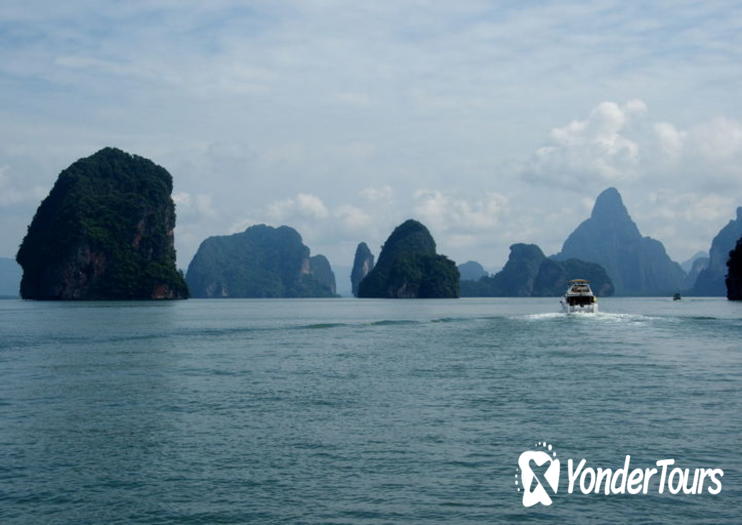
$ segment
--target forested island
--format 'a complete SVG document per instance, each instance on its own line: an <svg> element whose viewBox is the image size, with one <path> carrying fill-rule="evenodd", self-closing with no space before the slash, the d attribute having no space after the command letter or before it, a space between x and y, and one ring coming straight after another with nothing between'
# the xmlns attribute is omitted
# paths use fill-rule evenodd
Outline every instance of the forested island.
<svg viewBox="0 0 742 525"><path fill-rule="evenodd" d="M185 278L176 268L174 242L176 215L172 198L173 178L164 168L147 159L110 146L75 162L60 173L48 196L39 205L16 257L23 276L12 261L0 261L0 295L20 295L25 299L70 300L179 299L188 297L221 298L336 297L336 278L330 262L324 255L312 255L298 231L289 226L254 225L239 233L209 237L203 241L189 265ZM589 279L597 295L670 295L680 291L695 295L726 295L730 299L740 299L740 238L742 234L742 207L713 240L707 256L702 251L680 266L669 258L661 242L641 235L615 187L598 194L590 216L567 237L559 253L547 257L536 244L514 243L504 268L492 276L480 264L471 260L457 267L454 261L437 253L436 243L427 227L412 218L394 228L382 248L377 261L365 241L357 245L350 277L352 294L361 298L547 297L562 295L570 278Z"/></svg>
<svg viewBox="0 0 742 525"><path fill-rule="evenodd" d="M459 296L459 273L454 262L443 255L437 254L435 241L426 227L418 221L410 219L398 226L392 233L384 244L378 261L371 271L359 284L358 296L364 298L455 298Z"/></svg>
<svg viewBox="0 0 742 525"><path fill-rule="evenodd" d="M183 276L177 271L174 244L175 212L172 198L172 177L165 169L149 160L114 148L105 148L90 156L79 160L61 172L50 193L39 206L17 254L17 261L24 270L19 292L23 298L53 300L182 299L189 296Z"/></svg>
<svg viewBox="0 0 742 525"><path fill-rule="evenodd" d="M188 268L186 279L193 296L200 298L267 298L290 297L335 297L336 282L329 261L322 255L310 256L310 249L303 244L300 234L293 228L286 226L276 228L262 224L249 227L243 232L231 235L210 237L203 241Z"/></svg>

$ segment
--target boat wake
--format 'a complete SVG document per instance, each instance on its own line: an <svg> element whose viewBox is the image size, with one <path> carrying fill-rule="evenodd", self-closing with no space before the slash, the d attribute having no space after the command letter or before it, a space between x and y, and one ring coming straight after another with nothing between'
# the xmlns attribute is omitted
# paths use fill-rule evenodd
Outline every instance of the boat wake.
<svg viewBox="0 0 742 525"><path fill-rule="evenodd" d="M512 316L511 319L522 319L530 321L567 320L598 322L633 323L640 323L649 321L656 318L640 314L600 312L590 313L583 312L577 313L553 312L546 312L548 313L529 314L521 316Z"/></svg>

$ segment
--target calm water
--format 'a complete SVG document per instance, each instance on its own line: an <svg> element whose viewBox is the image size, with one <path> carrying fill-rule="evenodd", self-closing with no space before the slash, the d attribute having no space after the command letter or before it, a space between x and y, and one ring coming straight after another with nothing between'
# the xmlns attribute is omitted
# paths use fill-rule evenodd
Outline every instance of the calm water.
<svg viewBox="0 0 742 525"><path fill-rule="evenodd" d="M556 299L472 299L452 301L256 300L73 304L0 301L0 523L484 523L531 522L740 523L742 519L742 305L719 299L688 299L678 303L664 299L603 299L604 315L568 317L555 313ZM554 444L561 459L586 457L591 464L618 467L629 453L635 466L649 467L658 459L675 458L684 467L719 467L725 470L721 495L580 496L557 493L553 506L523 509L513 483L518 455L542 439Z"/></svg>

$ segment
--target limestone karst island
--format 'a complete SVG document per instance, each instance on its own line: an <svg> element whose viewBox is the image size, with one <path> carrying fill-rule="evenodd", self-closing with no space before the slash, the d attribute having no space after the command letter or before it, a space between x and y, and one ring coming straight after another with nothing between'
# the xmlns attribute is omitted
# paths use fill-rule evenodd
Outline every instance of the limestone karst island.
<svg viewBox="0 0 742 525"><path fill-rule="evenodd" d="M510 246L510 255L501 270L491 275L479 262L470 261L458 266L444 255L438 254L435 240L426 226L412 218L397 226L381 248L377 262L367 242L358 242L350 275L337 276L325 255L313 255L297 230L287 225L275 227L258 223L236 234L212 236L204 240L183 275L176 267L174 243L176 212L172 197L173 179L166 169L145 158L109 146L72 164L60 173L48 196L40 203L16 257L19 267L10 259L0 259L0 295L42 300L95 300L217 298L316 298L337 296L337 278L349 279L353 296L365 298L547 297L560 295L575 275L590 281L597 296L623 295L636 296L693 295L726 296L731 300L742 299L739 240L742 236L742 207L712 240L708 254L701 252L681 265L671 260L660 241L642 235L615 188L608 188L597 196L591 215L566 238L560 252L548 257L536 244L517 243Z"/></svg>

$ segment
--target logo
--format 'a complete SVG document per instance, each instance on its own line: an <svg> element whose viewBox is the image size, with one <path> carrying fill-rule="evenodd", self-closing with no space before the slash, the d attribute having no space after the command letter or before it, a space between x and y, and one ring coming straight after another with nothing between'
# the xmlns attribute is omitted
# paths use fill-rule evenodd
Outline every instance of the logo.
<svg viewBox="0 0 742 525"><path fill-rule="evenodd" d="M545 506L553 504L551 496L557 493L558 489L560 473L560 462L556 457L556 453L551 445L544 442L537 442L536 447L543 447L544 450L529 450L522 453L518 460L518 468L515 475L515 482L518 492L523 492L522 504L526 507L530 507L539 503Z"/></svg>
<svg viewBox="0 0 742 525"><path fill-rule="evenodd" d="M655 491L659 494L681 495L717 495L722 491L723 469L706 467L686 468L679 466L674 458L659 459L648 467L632 467L631 456L626 454L622 466L616 467L592 466L585 457L577 462L570 458L566 461L567 487L562 492L570 495L576 492L586 495L645 495ZM522 493L522 503L525 508L539 504L550 507L559 488L560 476L560 462L552 445L545 442L536 442L536 450L528 450L519 455L515 478L515 485L518 493Z"/></svg>

